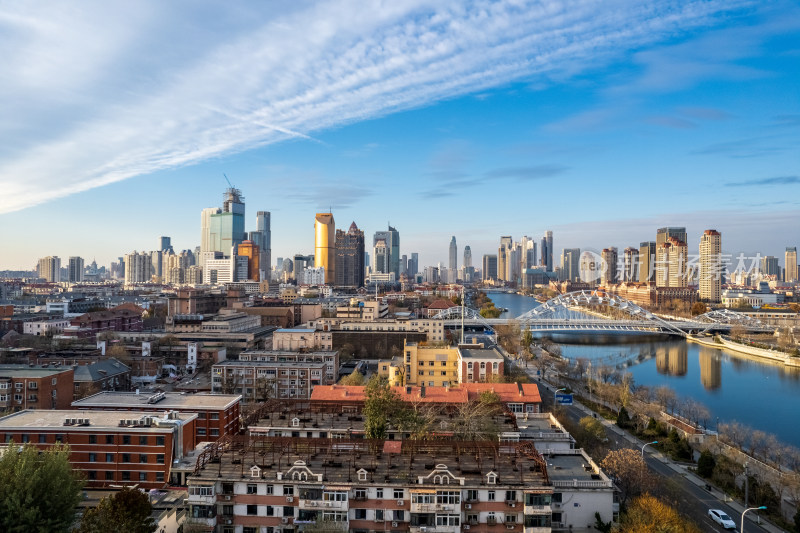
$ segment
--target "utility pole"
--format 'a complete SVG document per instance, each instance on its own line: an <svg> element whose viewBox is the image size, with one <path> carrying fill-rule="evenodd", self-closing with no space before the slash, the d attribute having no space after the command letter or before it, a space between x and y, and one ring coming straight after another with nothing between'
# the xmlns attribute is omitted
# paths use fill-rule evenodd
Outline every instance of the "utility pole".
<svg viewBox="0 0 800 533"><path fill-rule="evenodd" d="M749 487L748 470L748 465L747 461L744 465L745 482L744 503L744 507L747 508L748 506Z"/></svg>

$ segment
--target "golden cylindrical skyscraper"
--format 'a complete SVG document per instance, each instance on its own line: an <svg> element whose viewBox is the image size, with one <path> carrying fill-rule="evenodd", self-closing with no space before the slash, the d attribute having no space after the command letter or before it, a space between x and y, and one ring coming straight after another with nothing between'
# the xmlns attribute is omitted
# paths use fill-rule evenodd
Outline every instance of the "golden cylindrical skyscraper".
<svg viewBox="0 0 800 533"><path fill-rule="evenodd" d="M325 283L331 285L335 284L335 274L334 270L335 260L335 223L332 213L317 213L315 219L315 267L325 267Z"/></svg>

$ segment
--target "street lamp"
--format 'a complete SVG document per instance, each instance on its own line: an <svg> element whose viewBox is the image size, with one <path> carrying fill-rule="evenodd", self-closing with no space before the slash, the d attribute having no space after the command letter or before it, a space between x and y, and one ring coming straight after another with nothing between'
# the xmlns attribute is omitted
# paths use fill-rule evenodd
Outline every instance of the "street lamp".
<svg viewBox="0 0 800 533"><path fill-rule="evenodd" d="M557 396L558 392L568 390L565 388L561 388L554 391L554 405L557 404Z"/></svg>
<svg viewBox="0 0 800 533"><path fill-rule="evenodd" d="M644 455L644 448L649 445L658 444L658 441L654 441L644 444L642 447L641 452L642 458Z"/></svg>
<svg viewBox="0 0 800 533"><path fill-rule="evenodd" d="M744 510L741 516L741 528L740 533L744 533L744 524L745 526L744 518L745 514L749 511L754 510L765 510L768 508L765 506L759 506L761 507L756 507L748 508Z"/></svg>

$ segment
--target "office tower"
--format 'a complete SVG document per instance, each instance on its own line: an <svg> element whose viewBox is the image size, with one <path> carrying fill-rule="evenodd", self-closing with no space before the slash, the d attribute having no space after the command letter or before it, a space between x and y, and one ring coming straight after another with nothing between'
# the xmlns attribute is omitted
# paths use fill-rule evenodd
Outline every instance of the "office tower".
<svg viewBox="0 0 800 533"><path fill-rule="evenodd" d="M774 276L779 280L781 272L779 265L778 258L773 256L765 256L761 258L761 266L760 270L762 276Z"/></svg>
<svg viewBox="0 0 800 533"><path fill-rule="evenodd" d="M497 257L497 273L494 279L508 281L510 277L508 274L509 266L508 256L509 256L513 241L511 236L501 236Z"/></svg>
<svg viewBox="0 0 800 533"><path fill-rule="evenodd" d="M546 263L542 266L545 266L547 272L552 272L554 267L553 259L554 255L553 240L553 232L549 230L545 232L543 240L546 246L546 254L544 248L542 251L542 255L546 258Z"/></svg>
<svg viewBox="0 0 800 533"><path fill-rule="evenodd" d="M281 271L282 271L284 275L284 279L294 277L294 261L290 258L284 258L282 263L282 267Z"/></svg>
<svg viewBox="0 0 800 533"><path fill-rule="evenodd" d="M655 269L656 243L652 241L645 241L640 243L638 256L639 268L638 281L645 283L654 282L655 280Z"/></svg>
<svg viewBox="0 0 800 533"><path fill-rule="evenodd" d="M720 302L722 278L721 243L721 234L715 230L711 229L705 231L701 238L699 249L700 272L699 273L699 296L701 300L714 303Z"/></svg>
<svg viewBox="0 0 800 533"><path fill-rule="evenodd" d="M150 282L153 271L151 254L147 252L139 253L135 251L124 256L125 272L124 278L125 284L142 283Z"/></svg>
<svg viewBox="0 0 800 533"><path fill-rule="evenodd" d="M353 221L348 231L336 230L335 249L335 285L341 287L364 287L365 271L364 263L365 245L364 231L358 229L357 224Z"/></svg>
<svg viewBox="0 0 800 533"><path fill-rule="evenodd" d="M311 255L295 254L293 259L291 272L294 279L297 280L301 279L302 273L305 269L313 266L315 262L315 255ZM288 259L284 259L285 264Z"/></svg>
<svg viewBox="0 0 800 533"><path fill-rule="evenodd" d="M332 213L317 213L315 219L315 259L314 264L316 268L322 267L325 268L325 283L330 285L334 284L336 280L335 275L335 222Z"/></svg>
<svg viewBox="0 0 800 533"><path fill-rule="evenodd" d="M498 256L486 254L487 255L483 255L483 262L482 266L483 274L483 280L497 280L498 272Z"/></svg>
<svg viewBox="0 0 800 533"><path fill-rule="evenodd" d="M271 258L271 213L267 211L258 211L256 219L256 231L259 233L260 241L255 243L259 246L260 254L260 267L262 279L270 280L272 267Z"/></svg>
<svg viewBox="0 0 800 533"><path fill-rule="evenodd" d="M470 267L472 267L472 256L471 249L469 245L468 245L464 247L463 254L463 265L465 268Z"/></svg>
<svg viewBox="0 0 800 533"><path fill-rule="evenodd" d="M239 244L247 239L244 222L245 212L244 198L240 190L230 187L223 193L223 208L205 208L201 214L201 257L203 252L221 252L228 255Z"/></svg>
<svg viewBox="0 0 800 533"><path fill-rule="evenodd" d="M657 246L668 242L670 238L675 238L685 243L687 239L686 227L664 227L658 229L657 232L656 244Z"/></svg>
<svg viewBox="0 0 800 533"><path fill-rule="evenodd" d="M57 256L50 256L39 259L38 264L38 273L39 277L43 278L48 282L52 282L57 283L61 281L61 259Z"/></svg>
<svg viewBox="0 0 800 533"><path fill-rule="evenodd" d="M449 270L457 270L457 250L456 237L452 236L449 246Z"/></svg>
<svg viewBox="0 0 800 533"><path fill-rule="evenodd" d="M84 261L82 257L73 256L68 258L68 281L71 283L78 283L83 281L84 277Z"/></svg>
<svg viewBox="0 0 800 533"><path fill-rule="evenodd" d="M160 239L160 245L159 250L163 252L168 251L172 252L174 251L171 244L171 238L167 236L161 236Z"/></svg>
<svg viewBox="0 0 800 533"><path fill-rule="evenodd" d="M787 247L785 251L785 272L784 281L791 283L797 283L799 279L798 276L798 270L797 251L796 247Z"/></svg>
<svg viewBox="0 0 800 533"><path fill-rule="evenodd" d="M284 258L280 257L278 257L276 263L276 270L279 272L283 270L283 264Z"/></svg>
<svg viewBox="0 0 800 533"><path fill-rule="evenodd" d="M374 258L373 273L388 273L389 269L389 258L390 252L385 239L379 239L375 241L373 254Z"/></svg>
<svg viewBox="0 0 800 533"><path fill-rule="evenodd" d="M383 240L383 246L386 248L385 253L385 265L383 270L375 271L381 273L395 273L396 279L399 279L400 270L399 237L399 232L391 226L388 226L388 231L375 231L373 242L373 248L377 244L379 240ZM374 259L374 263L377 264L377 259Z"/></svg>
<svg viewBox="0 0 800 533"><path fill-rule="evenodd" d="M600 281L602 270L602 265L598 264L596 258L596 254L585 250L580 256L579 268L580 272L580 278L582 282L594 285Z"/></svg>
<svg viewBox="0 0 800 533"><path fill-rule="evenodd" d="M400 268L401 274L405 274L408 275L408 256L404 254L404 255L401 256L400 263Z"/></svg>
<svg viewBox="0 0 800 533"><path fill-rule="evenodd" d="M221 213L221 208L206 208L201 211L201 237L200 252L198 255L201 261L199 266L203 266L202 260L203 262L204 253L208 252L217 251L216 249L217 235L212 235L212 229L211 216Z"/></svg>
<svg viewBox="0 0 800 533"><path fill-rule="evenodd" d="M260 249L256 243L250 240L247 240L238 245L237 254L239 256L246 257L248 262L247 279L253 281L260 281L261 270L260 267L260 257L261 259Z"/></svg>
<svg viewBox="0 0 800 533"><path fill-rule="evenodd" d="M409 272L410 276L416 275L419 271L419 264L418 253L412 253L411 258L409 264Z"/></svg>
<svg viewBox="0 0 800 533"><path fill-rule="evenodd" d="M521 260L523 269L528 269L536 266L537 256L537 244L534 240L524 236L522 243L522 255Z"/></svg>
<svg viewBox="0 0 800 533"><path fill-rule="evenodd" d="M639 269L639 249L632 247L627 247L624 251L624 258L623 281L628 282L634 282L638 281Z"/></svg>
<svg viewBox="0 0 800 533"><path fill-rule="evenodd" d="M566 280L574 282L580 280L580 248L573 248L571 249L563 249L562 252L561 261L562 277Z"/></svg>
<svg viewBox="0 0 800 533"><path fill-rule="evenodd" d="M248 276L248 257L238 255L238 245L237 248L232 248L227 256L219 252L210 252L210 254L214 254L214 258L207 257L205 261L206 266L203 270L203 283L209 285L219 285L247 280Z"/></svg>
<svg viewBox="0 0 800 533"><path fill-rule="evenodd" d="M602 253L601 255L603 263L602 283L607 287L614 284L618 283L618 251L616 247L602 249Z"/></svg>

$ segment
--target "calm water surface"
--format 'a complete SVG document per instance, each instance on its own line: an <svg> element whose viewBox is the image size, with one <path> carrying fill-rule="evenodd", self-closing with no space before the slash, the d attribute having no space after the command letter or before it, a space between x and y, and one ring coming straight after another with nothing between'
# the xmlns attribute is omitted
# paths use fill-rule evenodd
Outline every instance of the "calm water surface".
<svg viewBox="0 0 800 533"><path fill-rule="evenodd" d="M708 347L672 338L660 339L632 336L584 336L559 336L553 339L561 345L563 355L570 358L588 358L598 364L633 362L626 370L632 374L636 384L651 386L668 385L681 397L692 398L710 409L713 421L718 416L721 422L736 420L747 425L776 435L781 441L800 447L800 369L786 369L782 366L751 359L735 352ZM515 318L539 304L535 299L514 294L488 293L496 306L510 309L502 317Z"/></svg>

